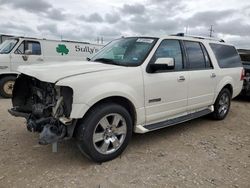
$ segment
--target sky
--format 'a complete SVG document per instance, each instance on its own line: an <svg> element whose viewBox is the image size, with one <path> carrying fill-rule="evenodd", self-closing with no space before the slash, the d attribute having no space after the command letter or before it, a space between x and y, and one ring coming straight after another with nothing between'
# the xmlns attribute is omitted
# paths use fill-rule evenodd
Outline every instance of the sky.
<svg viewBox="0 0 250 188"><path fill-rule="evenodd" d="M9 34L54 39L59 39L95 42L102 37L105 42L124 36L163 36L182 32L190 35L209 36L209 31L211 24L213 27L213 37L220 38L235 45L239 48L246 48L250 49L250 0L150 0L110 0L106 1L102 0L37 0L0 0L0 34Z"/></svg>

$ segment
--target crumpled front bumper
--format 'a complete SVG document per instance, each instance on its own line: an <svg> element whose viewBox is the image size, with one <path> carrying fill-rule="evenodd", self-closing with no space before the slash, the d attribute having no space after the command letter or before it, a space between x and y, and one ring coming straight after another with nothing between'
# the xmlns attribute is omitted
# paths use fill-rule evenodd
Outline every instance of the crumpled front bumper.
<svg viewBox="0 0 250 188"><path fill-rule="evenodd" d="M58 89L61 91L54 91L57 89L53 89L53 85L49 83L45 83L28 76L24 75L20 75L17 79L13 91L13 96L12 100L13 108L8 110L10 114L16 117L22 117L26 119L27 125L27 129L32 132L36 132L40 133L39 138L39 143L44 145L56 142L60 140L71 138L73 135L74 129L76 124L76 120L69 118L71 110L72 98L73 93L72 89L66 87L62 87ZM48 90L42 90L48 86ZM57 96L58 93L60 93L60 96Z"/></svg>

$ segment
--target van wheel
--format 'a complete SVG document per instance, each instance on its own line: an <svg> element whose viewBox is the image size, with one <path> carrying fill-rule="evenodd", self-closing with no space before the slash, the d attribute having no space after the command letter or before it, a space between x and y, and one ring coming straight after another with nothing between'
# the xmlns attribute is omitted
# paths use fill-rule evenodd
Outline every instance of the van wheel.
<svg viewBox="0 0 250 188"><path fill-rule="evenodd" d="M212 114L214 119L219 120L223 120L227 115L229 111L231 103L231 92L226 88L224 88L219 94L214 105L214 112Z"/></svg>
<svg viewBox="0 0 250 188"><path fill-rule="evenodd" d="M0 95L5 98L11 98L12 96L13 87L15 82L16 78L15 76L5 76L7 77L2 77L4 78L0 79Z"/></svg>
<svg viewBox="0 0 250 188"><path fill-rule="evenodd" d="M91 159L96 162L103 162L111 160L118 156L124 151L128 144L131 138L132 134L132 120L130 115L127 110L123 107L117 104L111 103L104 103L106 104L99 105L93 108L87 115L78 125L76 135L78 142L79 149Z"/></svg>

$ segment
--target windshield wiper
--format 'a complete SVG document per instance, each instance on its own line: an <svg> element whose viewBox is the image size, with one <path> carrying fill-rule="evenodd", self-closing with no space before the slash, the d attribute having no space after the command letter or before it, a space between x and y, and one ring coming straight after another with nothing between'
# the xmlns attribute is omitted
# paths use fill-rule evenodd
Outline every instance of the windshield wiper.
<svg viewBox="0 0 250 188"><path fill-rule="evenodd" d="M122 64L118 63L111 59L105 58L98 58L93 61L95 62L101 62L107 64L120 65Z"/></svg>

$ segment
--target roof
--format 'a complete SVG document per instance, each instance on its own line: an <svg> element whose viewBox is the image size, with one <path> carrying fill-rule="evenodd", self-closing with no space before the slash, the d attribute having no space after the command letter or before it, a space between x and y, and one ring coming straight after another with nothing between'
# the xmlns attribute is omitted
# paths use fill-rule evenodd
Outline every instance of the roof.
<svg viewBox="0 0 250 188"><path fill-rule="evenodd" d="M93 43L85 42L70 40L57 40L42 38L29 37L17 36L11 36L10 38L14 39L18 39L22 38L23 39L38 40L54 41L57 42L71 42L85 44L91 44ZM103 46L102 44L94 44L97 45Z"/></svg>
<svg viewBox="0 0 250 188"><path fill-rule="evenodd" d="M210 41L224 42L226 42L222 39L211 37L197 36L199 35L195 36L197 35L187 35L183 33L176 33L178 34L171 35L169 36L174 36L188 38L198 39Z"/></svg>
<svg viewBox="0 0 250 188"><path fill-rule="evenodd" d="M134 37L139 37L144 38L142 37L149 38L153 38L164 39L168 39L185 40L200 42L203 42L214 43L233 46L235 45L228 43L224 43L226 42L222 39L210 37L199 36L191 35L186 35L183 33L177 33L177 34L161 36L154 36L156 35L150 36L140 36L142 35L136 36L131 36ZM128 37L122 37L125 38L130 38Z"/></svg>

